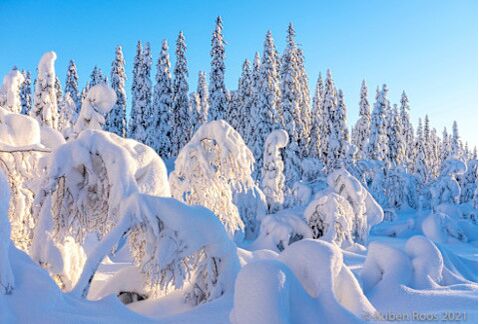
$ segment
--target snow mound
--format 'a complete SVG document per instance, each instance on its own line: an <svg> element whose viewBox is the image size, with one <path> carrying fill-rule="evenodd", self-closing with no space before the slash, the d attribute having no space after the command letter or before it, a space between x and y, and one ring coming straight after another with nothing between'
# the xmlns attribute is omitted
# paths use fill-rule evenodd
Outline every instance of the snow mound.
<svg viewBox="0 0 479 324"><path fill-rule="evenodd" d="M23 150L34 147L39 148L41 143L41 132L40 127L37 121L31 117L11 112L5 109L0 107L0 151L13 150L14 146L16 150ZM20 147L27 147L25 148L18 148Z"/></svg>
<svg viewBox="0 0 479 324"><path fill-rule="evenodd" d="M308 239L294 243L283 251L278 260L261 260L250 263L243 267L238 276L235 287L234 305L230 315L231 322L236 323L317 323L319 317L326 322L357 323L361 322L364 316L373 316L376 311L363 294L353 274L344 266L341 252L337 246L323 241L317 241Z"/></svg>

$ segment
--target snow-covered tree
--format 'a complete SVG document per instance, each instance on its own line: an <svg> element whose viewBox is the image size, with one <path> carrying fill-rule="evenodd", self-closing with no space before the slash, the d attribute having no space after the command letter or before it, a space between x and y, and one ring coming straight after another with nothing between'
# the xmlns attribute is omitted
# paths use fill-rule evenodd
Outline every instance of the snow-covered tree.
<svg viewBox="0 0 479 324"><path fill-rule="evenodd" d="M405 141L403 137L403 128L397 105L393 105L393 109L390 110L388 118L388 126L387 130L388 142L388 162L396 166L402 165L405 158Z"/></svg>
<svg viewBox="0 0 479 324"><path fill-rule="evenodd" d="M470 202L474 200L476 194L477 196L478 180L478 165L477 150L478 149L474 148L472 156L467 162L467 169L461 180L461 202ZM472 207L477 208L477 205Z"/></svg>
<svg viewBox="0 0 479 324"><path fill-rule="evenodd" d="M255 144L257 136L255 132L256 128L256 124L258 121L256 117L258 110L257 111L258 105L259 96L260 74L261 60L258 52L256 52L254 57L252 69L251 74L251 86L252 90L250 108L250 113L246 117L249 119L245 122L247 129L245 136L245 140L249 148L253 151Z"/></svg>
<svg viewBox="0 0 479 324"><path fill-rule="evenodd" d="M55 83L56 77L54 65L57 57L56 52L47 52L42 57L38 65L38 77L35 83L35 89L34 106L31 112L31 116L37 119L42 126L48 126L57 129L58 119L57 97L55 89Z"/></svg>
<svg viewBox="0 0 479 324"><path fill-rule="evenodd" d="M332 117L333 113L336 109L337 105L337 101L336 88L332 76L331 72L328 68L325 81L325 85L322 104L322 121L320 130L320 134L322 154L321 158L324 164L329 164L333 161L328 161L329 142L331 131L331 124L333 121Z"/></svg>
<svg viewBox="0 0 479 324"><path fill-rule="evenodd" d="M69 92L63 96L59 111L59 115L58 130L63 133L64 136L69 134L66 133L68 129L72 127L75 123L77 119L78 115L76 109L76 105L71 97Z"/></svg>
<svg viewBox="0 0 479 324"><path fill-rule="evenodd" d="M138 42L137 51L134 62L134 70L132 88L132 106L130 123L129 127L130 137L145 144L147 140L147 128L152 121L151 114L151 81L150 77L152 61L150 47L149 43L146 43L143 49L140 42Z"/></svg>
<svg viewBox="0 0 479 324"><path fill-rule="evenodd" d="M358 159L366 159L368 155L367 150L370 135L371 127L371 115L370 106L368 98L368 90L365 79L363 80L361 86L359 108L359 118L354 127L354 136L352 136L352 143L357 146L358 152Z"/></svg>
<svg viewBox="0 0 479 324"><path fill-rule="evenodd" d="M199 123L200 125L204 124L207 120L208 116L209 105L208 100L209 102L208 87L206 79L206 74L204 71L200 71L198 77L198 79L197 92L200 99L200 106Z"/></svg>
<svg viewBox="0 0 479 324"><path fill-rule="evenodd" d="M199 204L211 209L224 224L230 238L242 239L244 231L245 221L241 219L238 209L234 202L234 191L241 187L246 188L254 185L251 176L254 160L250 150L246 146L238 133L223 120L209 122L201 126L187 145L182 148L175 162L175 169L169 179L173 197L188 204Z"/></svg>
<svg viewBox="0 0 479 324"><path fill-rule="evenodd" d="M55 88L57 99L57 106L59 109L62 101L63 96L63 92L60 80L59 80L58 76L56 76L55 83Z"/></svg>
<svg viewBox="0 0 479 324"><path fill-rule="evenodd" d="M414 131L410 118L409 112L410 108L409 104L409 100L404 90L401 95L400 106L400 117L403 130L402 138L404 139L405 143L405 162L408 170L412 172L414 168L415 146Z"/></svg>
<svg viewBox="0 0 479 324"><path fill-rule="evenodd" d="M156 82L153 94L152 113L152 121L149 126L148 131L148 145L153 148L162 158L167 159L171 157L172 141L172 126L173 118L172 105L173 97L172 80L170 71L171 65L168 50L168 44L165 39L162 44L162 49L157 64Z"/></svg>
<svg viewBox="0 0 479 324"><path fill-rule="evenodd" d="M117 100L114 106L108 115L105 126L105 130L112 132L122 137L126 137L126 97L125 84L126 80L125 63L121 46L117 46L115 59L112 63L110 76L111 80L111 86L115 91Z"/></svg>
<svg viewBox="0 0 479 324"><path fill-rule="evenodd" d="M419 183L424 187L428 183L429 179L429 172L428 167L426 163L426 147L424 143L424 135L422 123L422 119L419 119L417 128L416 141L416 150L415 169L414 169L416 177L419 179Z"/></svg>
<svg viewBox="0 0 479 324"><path fill-rule="evenodd" d="M32 108L32 98L31 79L31 75L29 71L22 71L22 76L23 74L24 80L20 87L20 92L21 108L22 106L21 112L22 114L29 115Z"/></svg>
<svg viewBox="0 0 479 324"><path fill-rule="evenodd" d="M78 83L78 75L76 65L74 61L70 60L69 62L65 84L64 94L70 93L70 98L74 101L76 108L77 106L76 111L78 113L81 107L81 97L79 92Z"/></svg>
<svg viewBox="0 0 479 324"><path fill-rule="evenodd" d="M189 113L190 117L190 121L192 129L192 136L196 131L200 126L201 126L199 117L200 115L201 104L199 95L195 92L191 92L189 95L189 107L190 111Z"/></svg>
<svg viewBox="0 0 479 324"><path fill-rule="evenodd" d="M281 123L277 105L278 101L277 94L278 96L279 79L277 72L275 57L275 48L272 33L268 30L264 44L264 49L259 74L259 79L257 91L257 101L253 110L253 119L255 122L255 135L253 140L254 144L252 149L257 165L262 165L262 158L264 142L271 131L280 127ZM255 178L260 174L255 169Z"/></svg>
<svg viewBox="0 0 479 324"><path fill-rule="evenodd" d="M261 184L261 188L265 195L268 207L268 212L273 213L281 209L284 202L285 178L283 173L284 169L284 164L282 158L281 149L287 147L289 139L287 132L283 130L274 130L267 138L265 142L265 147L263 159L263 163Z"/></svg>
<svg viewBox="0 0 479 324"><path fill-rule="evenodd" d="M312 117L312 124L311 128L310 137L309 154L311 158L319 159L322 157L321 138L321 127L323 115L322 103L323 95L323 85L322 78L320 73L317 80L316 84L313 98Z"/></svg>
<svg viewBox="0 0 479 324"><path fill-rule="evenodd" d="M242 72L238 84L237 96L238 102L238 112L237 116L238 120L237 130L245 141L247 141L247 137L253 132L252 120L251 115L251 110L253 102L253 94L252 73L250 65L249 60L246 59L243 63L242 68Z"/></svg>
<svg viewBox="0 0 479 324"><path fill-rule="evenodd" d="M171 156L177 156L179 153L182 147L186 145L191 137L192 128L189 113L189 100L188 95L189 91L187 79L188 77L188 72L186 56L186 44L183 32L180 32L176 44L176 61L174 70L173 91L173 96L172 109L173 113L172 144Z"/></svg>
<svg viewBox="0 0 479 324"><path fill-rule="evenodd" d="M227 109L224 115L223 119L227 122L236 130L241 133L240 131L242 119L242 114L244 114L240 111L241 103L241 99L238 93L238 90L233 90L228 92L228 100ZM239 83L238 86L239 89Z"/></svg>
<svg viewBox="0 0 479 324"><path fill-rule="evenodd" d="M460 140L457 122L455 121L454 120L452 127L451 145L450 157L453 158L460 159L462 156L462 152L460 144Z"/></svg>
<svg viewBox="0 0 479 324"><path fill-rule="evenodd" d="M368 154L370 158L376 160L385 161L388 155L388 145L386 112L389 110L389 101L387 97L388 89L384 83L382 90L378 92L378 95L374 107L371 118L371 131L368 148Z"/></svg>
<svg viewBox="0 0 479 324"><path fill-rule="evenodd" d="M24 82L24 76L19 70L13 69L4 77L2 86L0 89L0 106L14 113L20 113L22 109L21 93L20 92L22 83Z"/></svg>
<svg viewBox="0 0 479 324"><path fill-rule="evenodd" d="M295 41L295 32L291 23L288 28L287 37L287 44L281 60L280 79L281 101L282 122L284 129L288 134L289 144L284 151L285 157L286 178L288 183L293 183L297 181L301 178L301 162L302 152L299 145L303 142L302 136L304 136L305 123L301 111L302 98L299 63L298 52Z"/></svg>
<svg viewBox="0 0 479 324"><path fill-rule="evenodd" d="M300 130L300 140L299 144L300 148L301 158L307 157L309 153L308 151L310 139L310 133L312 125L311 104L311 99L309 89L309 82L307 74L305 69L304 62L304 55L302 49L298 47L298 74L299 78L301 98L300 103L300 112L301 118L304 126Z"/></svg>
<svg viewBox="0 0 479 324"><path fill-rule="evenodd" d="M211 42L211 66L209 88L209 102L208 119L209 121L214 120L224 119L227 110L228 98L227 90L224 82L225 68L225 42L223 38L223 26L221 17L219 15L216 20L216 25Z"/></svg>
<svg viewBox="0 0 479 324"><path fill-rule="evenodd" d="M348 129L346 123L346 106L342 90L338 90L337 103L335 103L335 99L332 100L329 111L329 124L328 128L329 132L328 142L327 161L326 165L328 172L340 167L345 166L345 163L347 154L349 138Z"/></svg>

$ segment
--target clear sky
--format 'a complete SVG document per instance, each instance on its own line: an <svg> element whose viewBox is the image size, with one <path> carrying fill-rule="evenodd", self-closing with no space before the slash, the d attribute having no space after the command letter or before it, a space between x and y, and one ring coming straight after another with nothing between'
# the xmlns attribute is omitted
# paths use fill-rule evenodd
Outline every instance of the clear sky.
<svg viewBox="0 0 479 324"><path fill-rule="evenodd" d="M405 89L410 98L413 122L428 113L432 124L441 132L444 126L451 128L453 118L458 121L461 137L470 143L477 144L478 125L477 2L473 0L362 0L262 1L243 0L187 1L119 1L96 1L92 0L72 1L36 1L0 0L0 74L4 74L14 65L34 72L37 63L43 52L53 50L58 54L56 69L62 82L65 77L68 60L73 58L77 64L81 87L85 84L92 69L96 64L108 75L116 44L122 44L130 78L136 40L150 41L156 62L162 39L167 38L172 50L178 31L185 32L188 49L187 55L190 73L190 89L195 89L198 70L209 70L209 45L216 15L222 15L226 42L226 82L230 89L236 88L242 62L246 58L252 58L256 51L261 51L266 30L272 30L279 51L283 51L286 27L292 21L296 28L298 41L305 52L307 69L312 87L319 72L324 73L330 67L337 86L343 89L348 107L348 116L350 124L357 119L360 83L363 78L368 82L371 103L373 102L376 86L386 82L390 89L390 98L393 103L399 102L401 90Z"/></svg>

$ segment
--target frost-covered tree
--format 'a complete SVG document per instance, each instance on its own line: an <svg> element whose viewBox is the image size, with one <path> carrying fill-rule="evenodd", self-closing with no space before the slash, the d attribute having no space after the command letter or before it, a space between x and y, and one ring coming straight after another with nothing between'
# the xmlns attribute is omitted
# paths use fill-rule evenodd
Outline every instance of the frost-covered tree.
<svg viewBox="0 0 479 324"><path fill-rule="evenodd" d="M389 111L389 101L387 97L388 89L384 83L382 90L378 92L377 98L374 107L371 118L371 131L368 148L368 154L370 158L376 160L385 161L388 155L388 145L386 112Z"/></svg>
<svg viewBox="0 0 479 324"><path fill-rule="evenodd" d="M320 159L322 154L321 141L321 125L323 121L322 109L323 85L322 78L320 73L317 80L316 84L313 98L312 117L312 123L310 135L309 154L310 158Z"/></svg>
<svg viewBox="0 0 479 324"><path fill-rule="evenodd" d="M470 202L474 200L476 194L477 196L478 180L478 165L477 150L478 149L474 148L473 153L471 157L467 162L467 169L461 180L461 202ZM477 208L477 205L472 207Z"/></svg>
<svg viewBox="0 0 479 324"><path fill-rule="evenodd" d="M55 88L57 99L57 106L59 109L62 101L63 96L63 92L60 80L59 80L58 76L56 76L55 83Z"/></svg>
<svg viewBox="0 0 479 324"><path fill-rule="evenodd" d="M200 126L201 126L199 117L200 113L201 105L199 95L195 92L191 92L189 95L189 107L190 111L189 113L190 117L190 121L192 128L192 136L196 131Z"/></svg>
<svg viewBox="0 0 479 324"><path fill-rule="evenodd" d="M47 52L42 57L38 65L38 76L35 85L34 107L31 111L31 116L37 119L42 126L48 126L56 129L58 124L58 119L57 96L55 89L55 83L56 77L54 65L57 57L56 52Z"/></svg>
<svg viewBox="0 0 479 324"><path fill-rule="evenodd" d="M126 137L126 97L125 84L126 80L125 63L121 46L117 46L115 59L112 63L110 76L111 80L111 86L115 91L117 100L114 107L112 109L108 114L105 126L105 130L112 132L122 137Z"/></svg>
<svg viewBox="0 0 479 324"><path fill-rule="evenodd" d="M452 127L451 146L450 157L453 158L459 159L462 157L462 153L458 128L457 122L455 121L454 120Z"/></svg>
<svg viewBox="0 0 479 324"><path fill-rule="evenodd" d="M13 69L4 77L2 87L0 87L0 106L14 113L20 113L22 109L21 94L21 86L24 81L24 76L19 70Z"/></svg>
<svg viewBox="0 0 479 324"><path fill-rule="evenodd" d="M175 169L169 179L173 197L188 204L199 204L211 209L223 223L230 237L241 241L243 236L245 223L250 221L241 218L237 206L234 202L234 192L240 188L245 189L254 185L251 176L254 160L252 154L236 131L223 120L209 122L201 126L187 145L182 148L175 162Z"/></svg>
<svg viewBox="0 0 479 324"><path fill-rule="evenodd" d="M224 115L223 119L229 123L233 128L239 132L241 125L241 118L242 112L240 111L241 103L241 98L239 97L238 90L233 90L228 92L228 100L227 109Z"/></svg>
<svg viewBox="0 0 479 324"><path fill-rule="evenodd" d="M225 68L225 42L223 38L223 26L221 17L219 15L216 20L216 25L211 42L211 66L209 88L209 102L208 119L209 121L214 120L224 119L226 114L228 97L227 90L224 82Z"/></svg>
<svg viewBox="0 0 479 324"><path fill-rule="evenodd" d="M147 128L152 121L151 114L151 81L150 77L152 60L149 43L145 44L143 49L139 41L134 62L134 68L132 88L132 106L129 129L130 136L140 142L146 143L147 137Z"/></svg>
<svg viewBox="0 0 479 324"><path fill-rule="evenodd" d="M302 49L298 47L298 66L301 97L300 104L300 112L301 118L304 126L300 130L300 138L299 147L300 145L301 158L307 157L309 153L308 151L310 139L310 133L312 124L311 105L311 99L309 89L309 82L307 74L305 69L304 62L304 55Z"/></svg>
<svg viewBox="0 0 479 324"><path fill-rule="evenodd" d="M251 113L251 110L253 102L253 94L252 73L249 60L246 59L243 63L242 68L242 72L238 84L237 96L238 102L238 112L236 115L238 125L237 126L237 130L245 141L247 141L247 137L253 132Z"/></svg>
<svg viewBox="0 0 479 324"><path fill-rule="evenodd" d="M404 90L401 95L400 106L400 117L403 130L402 138L404 139L405 143L405 162L408 170L412 172L414 168L415 144L414 134L414 130L410 119L409 110L410 112L409 100Z"/></svg>
<svg viewBox="0 0 479 324"><path fill-rule="evenodd" d="M77 119L78 115L76 109L76 105L71 97L69 92L63 96L59 111L59 115L58 130L63 133L64 136L68 134L65 132L74 125Z"/></svg>
<svg viewBox="0 0 479 324"><path fill-rule="evenodd" d="M176 44L176 61L174 70L173 91L173 97L172 108L173 114L172 145L171 156L177 156L179 153L182 147L186 145L191 137L192 126L189 111L189 100L188 95L189 91L187 79L188 77L188 72L186 56L186 44L183 32L180 32Z"/></svg>
<svg viewBox="0 0 479 324"><path fill-rule="evenodd" d="M285 178L283 173L284 169L284 165L281 153L281 149L287 147L289 139L287 132L283 130L274 130L267 138L265 142L265 147L263 159L261 188L265 195L269 213L273 213L281 209L284 202Z"/></svg>
<svg viewBox="0 0 479 324"><path fill-rule="evenodd" d="M264 49L259 74L259 79L257 91L257 101L253 110L253 119L255 122L255 135L253 140L254 144L252 149L257 165L262 165L262 158L264 142L271 131L280 127L281 123L277 105L278 99L279 78L277 72L275 57L275 48L272 33L268 30L264 44ZM255 178L259 173L255 170Z"/></svg>
<svg viewBox="0 0 479 324"><path fill-rule="evenodd" d="M349 136L346 117L346 107L342 90L339 90L337 104L330 107L334 108L330 110L329 121L329 133L328 144L327 163L326 165L329 172L330 172L334 169L345 166L348 148Z"/></svg>
<svg viewBox="0 0 479 324"><path fill-rule="evenodd" d="M161 157L166 159L171 157L172 141L172 131L173 113L172 109L173 97L172 80L170 70L171 65L168 50L168 44L165 39L162 44L162 48L160 54L157 64L156 82L153 94L152 113L152 121L149 126L148 131L148 145L153 148Z"/></svg>
<svg viewBox="0 0 479 324"><path fill-rule="evenodd" d="M207 121L208 117L209 103L208 104L209 98L208 91L208 87L206 79L206 74L204 71L200 71L198 77L197 93L200 99L200 103L199 124L201 125L205 123Z"/></svg>
<svg viewBox="0 0 479 324"><path fill-rule="evenodd" d="M331 130L331 124L333 121L332 117L333 113L336 109L337 105L337 101L336 88L332 76L331 71L328 69L326 74L325 85L322 103L321 108L322 106L322 121L320 130L321 148L322 152L321 159L324 164L333 163L328 161L329 141Z"/></svg>
<svg viewBox="0 0 479 324"><path fill-rule="evenodd" d="M287 37L287 44L281 60L280 79L281 101L282 122L284 129L288 133L289 143L284 152L285 156L286 179L288 183L293 183L297 181L301 178L301 161L302 153L300 146L303 140L305 126L305 122L302 118L301 110L302 98L298 52L295 41L295 32L291 23L288 28Z"/></svg>
<svg viewBox="0 0 479 324"><path fill-rule="evenodd" d="M449 156L451 149L451 140L446 127L444 127L442 135L441 146L441 163L445 161Z"/></svg>
<svg viewBox="0 0 479 324"><path fill-rule="evenodd" d="M390 110L388 118L388 126L387 130L388 142L388 161L392 164L396 166L402 165L405 158L405 141L403 137L403 128L397 105L393 105L393 109Z"/></svg>
<svg viewBox="0 0 479 324"><path fill-rule="evenodd" d="M416 141L416 150L415 169L414 169L416 177L419 179L419 183L423 186L427 184L429 180L429 172L428 167L426 163L426 147L424 143L424 135L422 123L422 119L419 119L417 128Z"/></svg>
<svg viewBox="0 0 479 324"><path fill-rule="evenodd" d="M20 93L21 109L21 113L27 115L29 115L32 108L32 98L31 79L31 75L29 71L22 71L22 74L24 78L24 80L20 86Z"/></svg>
<svg viewBox="0 0 479 324"><path fill-rule="evenodd" d="M367 150L371 129L371 115L370 106L368 98L368 90L365 79L363 80L361 86L359 108L359 118L354 127L354 136L352 136L352 143L357 146L358 152L358 159L366 159L368 155Z"/></svg>
<svg viewBox="0 0 479 324"><path fill-rule="evenodd" d="M74 101L75 105L77 108L76 112L78 113L81 107L81 97L79 92L78 83L78 75L76 65L74 61L70 60L69 62L65 84L64 94L70 93L70 98Z"/></svg>
<svg viewBox="0 0 479 324"><path fill-rule="evenodd" d="M256 120L257 112L259 95L260 75L261 60L258 52L256 52L254 57L252 69L251 74L251 86L252 90L251 96L250 111L249 115L245 115L248 119L245 124L246 124L247 130L244 138L249 148L253 151L256 139L256 135L255 131L256 127L257 119Z"/></svg>

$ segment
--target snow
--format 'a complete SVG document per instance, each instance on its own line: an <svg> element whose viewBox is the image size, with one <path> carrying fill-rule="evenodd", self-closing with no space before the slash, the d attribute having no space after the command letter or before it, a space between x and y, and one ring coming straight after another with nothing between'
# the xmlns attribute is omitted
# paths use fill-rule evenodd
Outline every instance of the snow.
<svg viewBox="0 0 479 324"><path fill-rule="evenodd" d="M12 70L3 78L3 86L0 90L0 105L14 113L21 113L21 102L19 89L25 78L20 71L16 70Z"/></svg>

